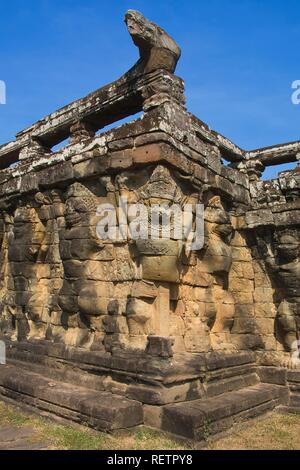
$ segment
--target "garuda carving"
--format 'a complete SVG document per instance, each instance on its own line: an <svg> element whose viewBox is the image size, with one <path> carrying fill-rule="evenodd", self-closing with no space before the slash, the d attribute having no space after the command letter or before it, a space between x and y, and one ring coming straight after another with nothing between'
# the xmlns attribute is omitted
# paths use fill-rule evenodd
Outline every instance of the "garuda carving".
<svg viewBox="0 0 300 470"><path fill-rule="evenodd" d="M63 263L64 275L63 284L58 296L58 305L63 313L67 330L65 341L72 345L90 343L98 333L103 336L102 321L97 318L107 314L107 308L109 301L109 295L101 262L97 259L99 254L104 247L103 242L98 237L96 232L98 199L88 188L79 183L74 183L69 188L66 195L65 209L64 213L65 225L60 231L60 255ZM89 334L90 330L93 334L91 338Z"/></svg>
<svg viewBox="0 0 300 470"><path fill-rule="evenodd" d="M210 329L212 345L214 349L234 349L230 339L230 332L233 325L235 310L234 299L232 294L228 289L228 277L232 262L232 250L230 244L233 233L233 229L229 215L225 208L220 196L213 196L209 198L204 214L205 220L205 227L207 240L206 245L201 256L201 261L204 271L213 275L214 279L214 283L210 288L210 296L212 300L211 308L208 311L207 323Z"/></svg>
<svg viewBox="0 0 300 470"><path fill-rule="evenodd" d="M8 263L14 286L14 290L10 304L11 309L15 311L17 326L17 333L19 338L26 337L45 338L47 327L50 322L50 318L52 307L56 302L55 298L60 286L62 275L62 268L58 250L58 230L57 219L62 215L61 200L57 201L58 193L53 192L48 194L37 193L34 200L25 205L20 204L15 211L13 225L9 239L8 254Z"/></svg>
<svg viewBox="0 0 300 470"><path fill-rule="evenodd" d="M261 233L257 238L259 250L261 255L277 286L277 292L279 295L279 301L277 313L278 335L283 344L286 351L290 353L289 357L284 359L282 365L291 368L300 367L300 362L298 358L300 323L300 238L299 227L295 227L285 228L276 228L273 234L269 233Z"/></svg>

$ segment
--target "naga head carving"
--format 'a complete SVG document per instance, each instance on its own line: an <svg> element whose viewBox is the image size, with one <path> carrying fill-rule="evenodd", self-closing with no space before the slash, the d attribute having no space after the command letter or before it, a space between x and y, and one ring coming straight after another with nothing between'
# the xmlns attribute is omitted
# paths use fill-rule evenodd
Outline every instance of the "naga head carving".
<svg viewBox="0 0 300 470"><path fill-rule="evenodd" d="M129 32L135 45L139 48L141 60L146 62L145 70L148 72L159 69L164 69L173 73L181 54L180 48L177 44L162 28L146 19L140 12L133 10L128 10L125 15L125 20Z"/></svg>

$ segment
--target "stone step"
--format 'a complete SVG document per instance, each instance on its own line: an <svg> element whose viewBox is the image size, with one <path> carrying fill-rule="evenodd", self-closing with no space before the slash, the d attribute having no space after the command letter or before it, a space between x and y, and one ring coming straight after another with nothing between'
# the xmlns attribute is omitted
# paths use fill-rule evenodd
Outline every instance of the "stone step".
<svg viewBox="0 0 300 470"><path fill-rule="evenodd" d="M289 382L296 385L297 384L299 384L300 387L300 370L298 369L294 370L288 370L287 373L287 378L288 382Z"/></svg>
<svg viewBox="0 0 300 470"><path fill-rule="evenodd" d="M227 378L219 380L211 381L206 384L206 390L208 397L212 397L223 394L229 392L242 389L246 387L252 386L261 382L257 373L254 372L246 374L234 376Z"/></svg>
<svg viewBox="0 0 300 470"><path fill-rule="evenodd" d="M287 377L287 378L291 392L291 399L293 399L297 402L296 406L300 406L300 370L288 370Z"/></svg>
<svg viewBox="0 0 300 470"><path fill-rule="evenodd" d="M12 365L0 366L0 394L2 396L39 409L40 410L89 426L102 431L111 431L119 429L129 428L143 423L143 411L142 406L139 402L122 397L111 393L92 390L82 387L63 382L53 380L48 378L43 375L16 367Z"/></svg>
<svg viewBox="0 0 300 470"><path fill-rule="evenodd" d="M79 368L67 367L65 363L63 368L55 364L51 368L49 358L47 358L47 365L31 362L29 360L23 361L19 359L24 359L24 354L21 350L19 354L14 353L14 359L10 358L8 363L21 368L38 374L45 375L52 380L67 382L76 386L82 386L88 389L103 391L105 386L113 387L114 389L104 390L115 394L125 396L130 399L140 401L144 403L164 405L175 401L180 402L184 400L192 400L199 399L204 393L209 397L244 388L259 383L260 379L256 371L257 369L255 363L249 362L253 359L251 355L240 354L235 357L228 356L228 366L226 369L227 362L218 358L217 362L221 369L211 370L206 374L206 380L201 381L202 387L197 388L194 381L193 393L191 393L192 381L188 392L184 393L182 383L169 385L165 387L153 387L140 383L137 385L131 382L126 391L124 384L111 381L105 382L105 375L97 374L93 372L84 371ZM243 363L247 359L249 363ZM210 369L213 364L209 363Z"/></svg>
<svg viewBox="0 0 300 470"><path fill-rule="evenodd" d="M176 404L163 407L161 425L162 429L176 435L200 441L220 432L230 429L236 423L262 414L275 408L275 407L288 402L288 391L286 387L277 385L260 383L256 385L248 387L238 391L234 391L220 395L215 397Z"/></svg>
<svg viewBox="0 0 300 470"><path fill-rule="evenodd" d="M288 406L286 407L282 407L282 411L284 412L296 414L300 414L300 369L295 369L297 370L287 370L287 379L290 391L290 401Z"/></svg>
<svg viewBox="0 0 300 470"><path fill-rule="evenodd" d="M290 406L293 407L298 407L300 412L300 393L291 393L290 398Z"/></svg>
<svg viewBox="0 0 300 470"><path fill-rule="evenodd" d="M255 356L250 352L246 352L244 353L236 353L220 355L220 354L213 353L208 357L206 362L207 370L205 386L207 396L212 397L254 385L260 383L260 378L257 372L257 366L255 362Z"/></svg>
<svg viewBox="0 0 300 470"><path fill-rule="evenodd" d="M300 408L297 406L283 406L278 409L279 412L286 414L286 413L291 414L293 414L300 415Z"/></svg>

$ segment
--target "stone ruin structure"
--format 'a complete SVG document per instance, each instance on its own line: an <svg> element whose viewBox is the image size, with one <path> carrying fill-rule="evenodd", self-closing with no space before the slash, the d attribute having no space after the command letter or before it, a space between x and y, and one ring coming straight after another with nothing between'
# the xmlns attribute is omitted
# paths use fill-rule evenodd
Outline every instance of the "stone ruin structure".
<svg viewBox="0 0 300 470"><path fill-rule="evenodd" d="M16 140L0 147L0 203L1 245L0 324L1 338L6 344L7 364L0 366L0 396L46 413L79 422L100 430L111 431L145 424L186 438L200 440L232 426L238 421L256 416L274 408L290 411L300 411L300 374L298 352L300 327L300 167L280 173L277 179L263 181L260 177L267 166L300 161L300 141L247 152L213 130L185 109L184 82L173 73L181 52L175 41L162 29L134 11L127 11L125 21L140 57L136 65L118 80L64 107L17 134ZM187 250L186 242L176 239L132 239L128 234L115 241L98 237L99 205L106 204L117 209L125 196L130 202L149 207L153 204L204 204L204 244L196 250ZM104 127L138 112L144 113L136 119L104 132ZM50 150L66 139L70 141L58 150Z"/></svg>

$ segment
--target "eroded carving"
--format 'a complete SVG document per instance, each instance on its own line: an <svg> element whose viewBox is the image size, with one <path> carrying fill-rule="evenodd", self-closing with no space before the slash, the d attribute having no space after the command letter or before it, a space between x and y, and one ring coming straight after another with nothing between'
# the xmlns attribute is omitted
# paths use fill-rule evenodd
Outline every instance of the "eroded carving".
<svg viewBox="0 0 300 470"><path fill-rule="evenodd" d="M228 288L228 277L232 262L232 250L230 244L233 233L233 229L230 218L221 200L220 196L212 196L209 200L205 211L205 215L207 243L205 251L201 261L203 265L203 270L214 277L213 285L210 287L212 302L209 309L207 318L210 329L213 348L218 349L234 349L230 339L230 333L233 323L235 311L234 299Z"/></svg>
<svg viewBox="0 0 300 470"><path fill-rule="evenodd" d="M283 360L283 365L294 368L300 366L300 362L295 355L299 346L300 316L300 265L299 261L300 253L300 236L298 227L290 227L288 228L276 228L272 237L272 232L263 232L258 238L258 245L266 266L270 271L275 283L277 287L277 295L279 299L277 311L278 332L279 338L283 343L285 350L291 353L291 357Z"/></svg>

